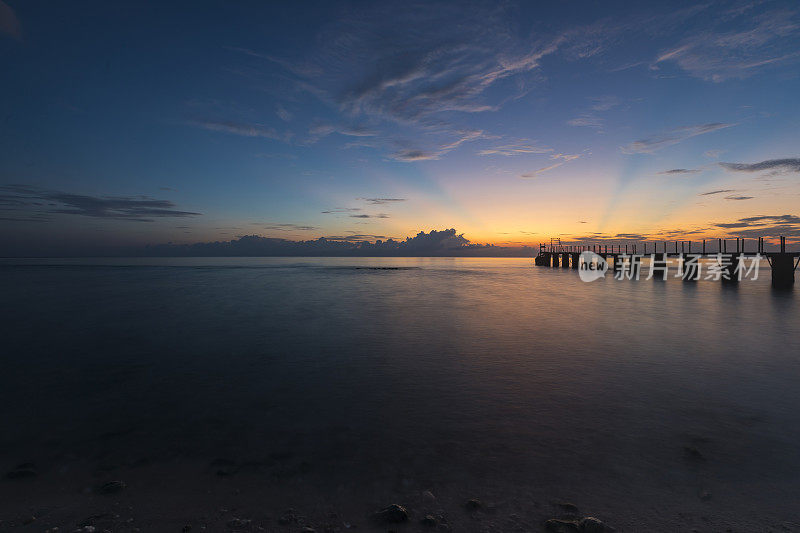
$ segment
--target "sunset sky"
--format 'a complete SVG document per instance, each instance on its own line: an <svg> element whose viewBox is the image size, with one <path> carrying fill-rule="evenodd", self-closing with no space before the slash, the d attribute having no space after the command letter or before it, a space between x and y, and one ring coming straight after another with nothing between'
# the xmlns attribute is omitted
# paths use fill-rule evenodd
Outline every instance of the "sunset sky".
<svg viewBox="0 0 800 533"><path fill-rule="evenodd" d="M147 2L54 2L4 0L0 2L0 244L23 255L32 243L58 251L73 247L226 240L252 234L298 240L326 237L365 240L404 238L421 230L455 228L473 242L518 245L551 238L630 238L800 235L800 4L796 2L640 2L409 3Z"/></svg>

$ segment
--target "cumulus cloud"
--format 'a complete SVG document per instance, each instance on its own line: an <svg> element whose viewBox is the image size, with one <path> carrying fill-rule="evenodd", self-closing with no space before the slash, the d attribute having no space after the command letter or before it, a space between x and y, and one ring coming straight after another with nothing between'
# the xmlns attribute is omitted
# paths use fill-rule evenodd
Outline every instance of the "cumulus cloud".
<svg viewBox="0 0 800 533"><path fill-rule="evenodd" d="M779 159L767 160L755 163L748 164L744 163L736 163L720 162L719 165L729 171L748 172L775 171L773 172L800 172L800 158L787 158L785 159Z"/></svg>
<svg viewBox="0 0 800 533"><path fill-rule="evenodd" d="M621 151L626 154L645 153L653 153L668 146L674 145L690 138L700 135L735 126L735 124L725 123L708 123L683 127L671 130L648 138L635 141L625 146L621 147Z"/></svg>
<svg viewBox="0 0 800 533"><path fill-rule="evenodd" d="M526 248L506 249L499 247L471 243L465 236L452 229L421 231L414 236L399 240L380 235L358 233L353 231L343 235L334 235L311 240L297 241L279 238L272 238L249 234L227 242L208 242L182 245L168 244L149 246L144 251L145 255L166 256L455 256L464 255L493 256L498 255L529 256L531 250Z"/></svg>

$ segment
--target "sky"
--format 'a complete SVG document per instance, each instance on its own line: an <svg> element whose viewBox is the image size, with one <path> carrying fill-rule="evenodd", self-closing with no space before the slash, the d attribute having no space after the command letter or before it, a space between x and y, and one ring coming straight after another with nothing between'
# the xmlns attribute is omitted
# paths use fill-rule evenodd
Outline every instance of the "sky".
<svg viewBox="0 0 800 533"><path fill-rule="evenodd" d="M797 1L621 2L319 2L55 2L0 0L0 256L64 252L150 244L226 241L249 235L295 240L336 239L350 242L401 239L426 231L453 228L471 242L510 246L529 245L558 237L565 242L786 235L796 242L800 237L800 9Z"/></svg>

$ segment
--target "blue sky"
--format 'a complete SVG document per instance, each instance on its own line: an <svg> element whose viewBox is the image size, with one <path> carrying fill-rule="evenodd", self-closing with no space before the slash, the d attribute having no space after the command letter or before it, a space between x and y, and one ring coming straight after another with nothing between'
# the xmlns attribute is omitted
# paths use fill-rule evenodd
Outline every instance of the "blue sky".
<svg viewBox="0 0 800 533"><path fill-rule="evenodd" d="M0 86L0 204L4 247L22 253L31 242L55 248L224 240L252 234L293 239L336 237L348 239L402 238L422 230L455 227L473 241L517 245L561 235L566 239L623 235L654 239L676 234L711 236L730 233L800 236L800 134L800 6L795 2L685 2L419 3L225 3L84 2L79 4L5 0L0 3L0 60L5 81Z"/></svg>

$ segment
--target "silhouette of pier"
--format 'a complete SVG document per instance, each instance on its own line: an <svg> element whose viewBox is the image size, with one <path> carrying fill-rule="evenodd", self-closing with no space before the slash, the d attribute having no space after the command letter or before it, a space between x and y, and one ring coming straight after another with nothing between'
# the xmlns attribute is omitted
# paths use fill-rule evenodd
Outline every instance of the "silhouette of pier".
<svg viewBox="0 0 800 533"><path fill-rule="evenodd" d="M800 252L786 251L786 238L782 236L777 250L768 250L763 237L746 241L744 238L695 241L682 240L678 241L649 242L618 244L562 244L561 239L551 239L550 243L540 243L538 255L534 259L534 265L577 269L581 267L581 253L591 252L603 258L615 272L632 265L638 266L642 258L649 258L651 262L651 269L658 269L658 275L654 279L667 279L667 264L670 258L678 258L682 265L687 261L698 261L703 258L714 259L726 259L721 265L726 275L721 278L724 282L740 282L743 261L747 257L767 259L771 268L772 285L777 288L791 288L795 280L794 273L800 263ZM699 278L687 275L684 271L683 280L694 281Z"/></svg>

